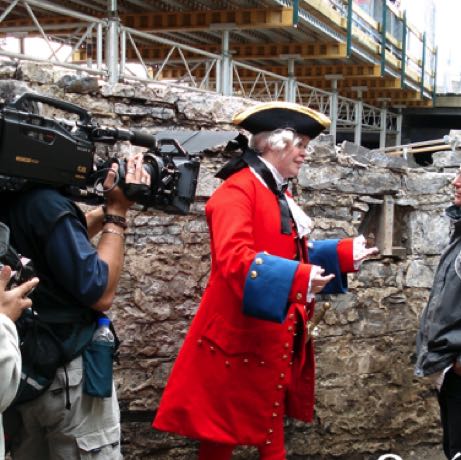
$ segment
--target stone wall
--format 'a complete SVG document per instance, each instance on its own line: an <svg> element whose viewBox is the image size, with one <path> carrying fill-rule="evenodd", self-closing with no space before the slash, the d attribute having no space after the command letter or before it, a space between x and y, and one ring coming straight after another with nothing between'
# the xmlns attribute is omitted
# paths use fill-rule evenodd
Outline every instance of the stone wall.
<svg viewBox="0 0 461 460"><path fill-rule="evenodd" d="M448 223L442 212L451 200L450 184L457 159L441 154L430 169L413 168L404 161L376 155L350 144L335 148L329 136L321 136L314 144L315 152L299 176L297 201L316 222L313 238L355 235L375 224L385 196L391 196L395 203L395 240L401 248L395 256L382 256L365 263L358 274L349 276L350 293L330 298L333 305L320 324L320 335L316 342L318 369L318 388L315 422L310 425L287 421L287 450L291 459L376 459L379 453L391 452L405 456L413 450L441 442L436 401L428 383L414 378L412 361L418 317L426 302L438 256L448 238ZM170 370L206 284L209 267L208 235L203 210L207 198L218 184L212 175L225 159L221 152L207 152L203 159L197 200L189 216L179 217L152 211L132 211L126 247L126 261L116 301L111 314L122 342L120 365L116 366L116 379L123 418L124 450L126 459L193 459L197 445L189 440L151 431L150 423ZM100 81L42 65L27 63L3 62L0 68L0 94L23 90L26 85L38 92L70 101L89 109L102 124L147 129L183 128L232 129L229 124L232 114L251 103L244 100L194 92L186 93L160 86L147 87L140 84L111 86ZM257 458L253 449L240 449L235 456L242 459Z"/></svg>

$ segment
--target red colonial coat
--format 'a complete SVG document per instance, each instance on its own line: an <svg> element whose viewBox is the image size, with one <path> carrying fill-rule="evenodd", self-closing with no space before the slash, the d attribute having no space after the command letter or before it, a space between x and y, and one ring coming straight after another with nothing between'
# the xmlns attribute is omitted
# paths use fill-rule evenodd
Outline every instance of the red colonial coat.
<svg viewBox="0 0 461 460"><path fill-rule="evenodd" d="M282 235L279 205L275 195L246 167L228 178L216 191L207 203L206 214L210 231L212 264L210 278L199 308L175 363L153 423L154 428L198 439L238 445L257 445L266 442L273 425L274 413L282 417L283 398L285 398L285 415L309 422L313 416L315 369L312 340L305 345L305 323L313 314L314 302L304 305L311 267L308 263L300 263L294 275L289 296L289 309L285 322L280 324L247 316L242 313L243 290L250 266L258 253L263 252L292 260L296 257L295 235ZM342 271L352 271L352 240L343 240L338 248Z"/></svg>

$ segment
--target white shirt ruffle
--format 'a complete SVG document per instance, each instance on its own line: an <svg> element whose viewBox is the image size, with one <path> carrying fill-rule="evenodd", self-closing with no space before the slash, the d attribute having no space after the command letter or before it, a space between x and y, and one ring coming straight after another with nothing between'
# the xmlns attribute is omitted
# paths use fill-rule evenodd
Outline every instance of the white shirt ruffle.
<svg viewBox="0 0 461 460"><path fill-rule="evenodd" d="M292 197L285 194L286 199L297 228L298 234L301 237L306 237L312 232L313 226L313 221L307 215L295 202ZM282 177L278 171L271 163L260 157L260 159L270 170L275 180L277 186L280 190L286 184L286 180ZM250 167L252 172L264 186L268 187L263 179L254 169Z"/></svg>

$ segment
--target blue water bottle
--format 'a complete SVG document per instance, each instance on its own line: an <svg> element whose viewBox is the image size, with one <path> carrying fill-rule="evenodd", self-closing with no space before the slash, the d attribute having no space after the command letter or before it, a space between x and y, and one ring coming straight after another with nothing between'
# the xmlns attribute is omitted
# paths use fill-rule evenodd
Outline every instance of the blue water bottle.
<svg viewBox="0 0 461 460"><path fill-rule="evenodd" d="M106 317L98 318L98 325L96 330L93 335L92 340L88 347L84 350L83 357L84 378L83 385L83 392L88 395L95 397L106 398L112 396L113 380L113 360L115 349L115 340L114 335L110 329L110 320Z"/></svg>

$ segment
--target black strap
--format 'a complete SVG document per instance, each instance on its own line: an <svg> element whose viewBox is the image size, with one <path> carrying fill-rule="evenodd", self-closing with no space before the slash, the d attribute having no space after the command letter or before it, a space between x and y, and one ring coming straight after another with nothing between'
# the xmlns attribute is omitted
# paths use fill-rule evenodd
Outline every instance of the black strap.
<svg viewBox="0 0 461 460"><path fill-rule="evenodd" d="M285 194L286 186L281 190L279 190L273 175L269 169L260 159L255 151L248 149L243 153L243 158L246 163L253 168L256 173L260 175L268 187L277 197L279 205L281 218L281 234L291 235L292 231L292 223L293 221L289 207Z"/></svg>
<svg viewBox="0 0 461 460"><path fill-rule="evenodd" d="M63 365L63 367L65 375L65 386L66 402L65 406L66 410L70 410L71 408L70 395L70 391L69 386L70 388L68 373L66 365Z"/></svg>
<svg viewBox="0 0 461 460"><path fill-rule="evenodd" d="M217 178L226 179L231 176L231 175L248 166L252 167L256 173L260 175L270 190L274 193L278 200L280 210L281 222L281 234L291 235L293 219L289 207L285 194L286 188L286 184L280 191L278 188L272 173L266 165L261 160L256 151L248 147L245 147L242 155L231 160L216 174Z"/></svg>

